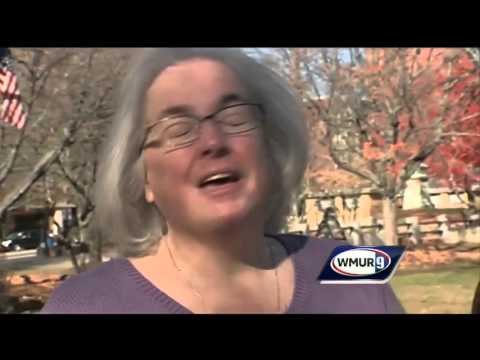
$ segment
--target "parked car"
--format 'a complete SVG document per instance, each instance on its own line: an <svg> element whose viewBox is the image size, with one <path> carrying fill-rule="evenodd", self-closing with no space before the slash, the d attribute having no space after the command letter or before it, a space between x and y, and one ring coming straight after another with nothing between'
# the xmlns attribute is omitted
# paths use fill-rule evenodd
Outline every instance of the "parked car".
<svg viewBox="0 0 480 360"><path fill-rule="evenodd" d="M1 242L1 246L8 251L15 251L35 249L40 245L42 238L43 229L33 229L29 230L24 230L15 232L10 234Z"/></svg>

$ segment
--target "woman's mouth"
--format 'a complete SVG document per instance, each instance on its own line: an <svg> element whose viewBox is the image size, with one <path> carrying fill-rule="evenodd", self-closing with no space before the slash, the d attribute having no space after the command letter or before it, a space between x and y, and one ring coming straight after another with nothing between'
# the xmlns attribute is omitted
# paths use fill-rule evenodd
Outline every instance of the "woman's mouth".
<svg viewBox="0 0 480 360"><path fill-rule="evenodd" d="M215 187L224 185L234 183L240 180L240 176L237 174L232 172L230 173L221 173L212 175L205 178L200 184L200 188L211 187Z"/></svg>
<svg viewBox="0 0 480 360"><path fill-rule="evenodd" d="M233 193L240 188L241 180L242 178L239 173L235 172L222 172L207 176L200 182L199 187L202 191L211 196L218 196L225 195Z"/></svg>

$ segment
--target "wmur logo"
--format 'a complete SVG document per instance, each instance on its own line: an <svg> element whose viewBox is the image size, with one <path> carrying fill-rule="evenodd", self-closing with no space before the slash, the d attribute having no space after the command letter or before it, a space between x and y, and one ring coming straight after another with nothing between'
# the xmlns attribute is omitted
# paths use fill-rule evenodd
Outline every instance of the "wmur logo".
<svg viewBox="0 0 480 360"><path fill-rule="evenodd" d="M344 245L334 249L318 279L323 284L343 284L347 283L364 284L380 284L387 283L393 275L404 253L404 247L398 246L380 246L376 247L362 246L356 246Z"/></svg>

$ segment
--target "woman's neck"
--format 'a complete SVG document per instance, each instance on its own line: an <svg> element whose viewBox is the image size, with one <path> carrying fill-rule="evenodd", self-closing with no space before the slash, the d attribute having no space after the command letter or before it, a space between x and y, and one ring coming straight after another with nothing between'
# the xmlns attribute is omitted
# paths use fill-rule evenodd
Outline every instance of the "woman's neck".
<svg viewBox="0 0 480 360"><path fill-rule="evenodd" d="M266 304L268 311L277 311L279 300L285 309L293 293L293 265L288 260L288 254L280 243L274 239L263 235L263 228L246 227L241 231L231 231L224 234L196 237L173 231L161 239L156 253L146 257L132 260L132 262L141 273L154 284L186 307L199 312L225 312L229 309L237 313L246 306L247 311L257 308L258 304ZM280 284L283 284L283 289L280 293ZM249 306L243 301L251 301Z"/></svg>
<svg viewBox="0 0 480 360"><path fill-rule="evenodd" d="M187 271L210 277L224 277L231 278L250 270L271 268L272 262L270 257L269 240L263 236L263 228L250 226L234 231L204 233L197 235L171 230L161 241L159 252L169 252L169 256L181 267L188 267Z"/></svg>

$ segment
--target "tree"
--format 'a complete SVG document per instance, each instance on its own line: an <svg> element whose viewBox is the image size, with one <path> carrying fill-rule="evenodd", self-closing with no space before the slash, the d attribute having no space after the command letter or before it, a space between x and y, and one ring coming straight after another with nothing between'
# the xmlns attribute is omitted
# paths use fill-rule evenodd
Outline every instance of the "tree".
<svg viewBox="0 0 480 360"><path fill-rule="evenodd" d="M129 52L122 49L16 49L14 54L18 61L20 84L25 88L24 93L29 113L29 119L26 127L20 131L3 127L1 131L1 146L5 149L2 154L11 153L2 159L0 183L4 185L0 190L4 195L0 204L0 216L12 205L19 202L30 203L37 201L49 206L62 200L67 200L78 205L79 234L81 238L93 243L92 249L97 259L101 259L101 243L99 239L92 238L93 232L89 231L95 205L91 195L96 173L98 148L103 138L113 112L113 102L114 92L129 57ZM87 237L84 232L90 232Z"/></svg>
<svg viewBox="0 0 480 360"><path fill-rule="evenodd" d="M468 58L462 55L461 50L433 49L373 49L345 51L341 49L275 49L276 56L270 56L281 64L288 79L318 116L310 125L314 130L321 124L326 128L325 136L330 157L338 167L356 176L383 193L383 210L384 240L385 244L397 244L396 228L397 216L396 197L403 191L406 182L425 161L436 152L440 145L451 144L455 136L463 136L464 130L453 126L459 122L467 124L466 117L473 116L472 109L464 106L475 99L474 93L459 85L471 78L471 71L461 67L458 58L468 64ZM470 123L468 135L472 139L474 130Z"/></svg>
<svg viewBox="0 0 480 360"><path fill-rule="evenodd" d="M65 50L46 53L38 49L32 49L19 54L15 52L17 59L17 72L24 97L25 106L29 116L29 120L26 126L20 130L13 129L3 124L0 127L0 192L3 196L0 202L0 219L4 214L6 210L26 193L39 178L46 172L68 143L74 129L74 121L66 122L62 128L63 134L56 138L55 142L48 141L41 129L51 116L51 108L55 106L57 88L53 92L49 89L54 73L73 54Z"/></svg>
<svg viewBox="0 0 480 360"><path fill-rule="evenodd" d="M455 65L452 71L458 80L446 91L452 107L456 113L445 119L445 131L444 136L448 137L447 141L442 142L432 156L427 160L428 170L431 176L455 190L466 191L470 199L474 198L473 191L475 186L480 184L480 49L466 49L453 54L452 61ZM473 211L479 211L471 200L466 203Z"/></svg>
<svg viewBox="0 0 480 360"><path fill-rule="evenodd" d="M312 102L322 100L326 95L325 83L313 77L306 70L313 66L319 66L321 60L318 56L318 49L290 49L284 48L270 49L254 48L246 50L248 54L272 68L289 82L296 91L303 102L311 150L303 187L304 194L349 187L362 187L362 181L354 175L346 171L339 169L328 153L327 126L319 120L320 115L316 106L312 106ZM356 50L352 52L357 54Z"/></svg>
<svg viewBox="0 0 480 360"><path fill-rule="evenodd" d="M92 254L97 261L101 261L102 255L102 239L97 237L91 226L95 208L95 202L93 198L93 187L95 183L99 149L104 138L114 112L114 92L124 72L129 56L129 52L111 49L89 49L83 55L79 69L83 73L76 75L81 81L75 83L75 87L70 88L69 98L78 100L72 113L82 125L78 130L77 139L57 160L53 169L55 176L66 180L67 187L71 192L71 198L78 206L77 216L79 231L78 235L82 241L89 239Z"/></svg>

